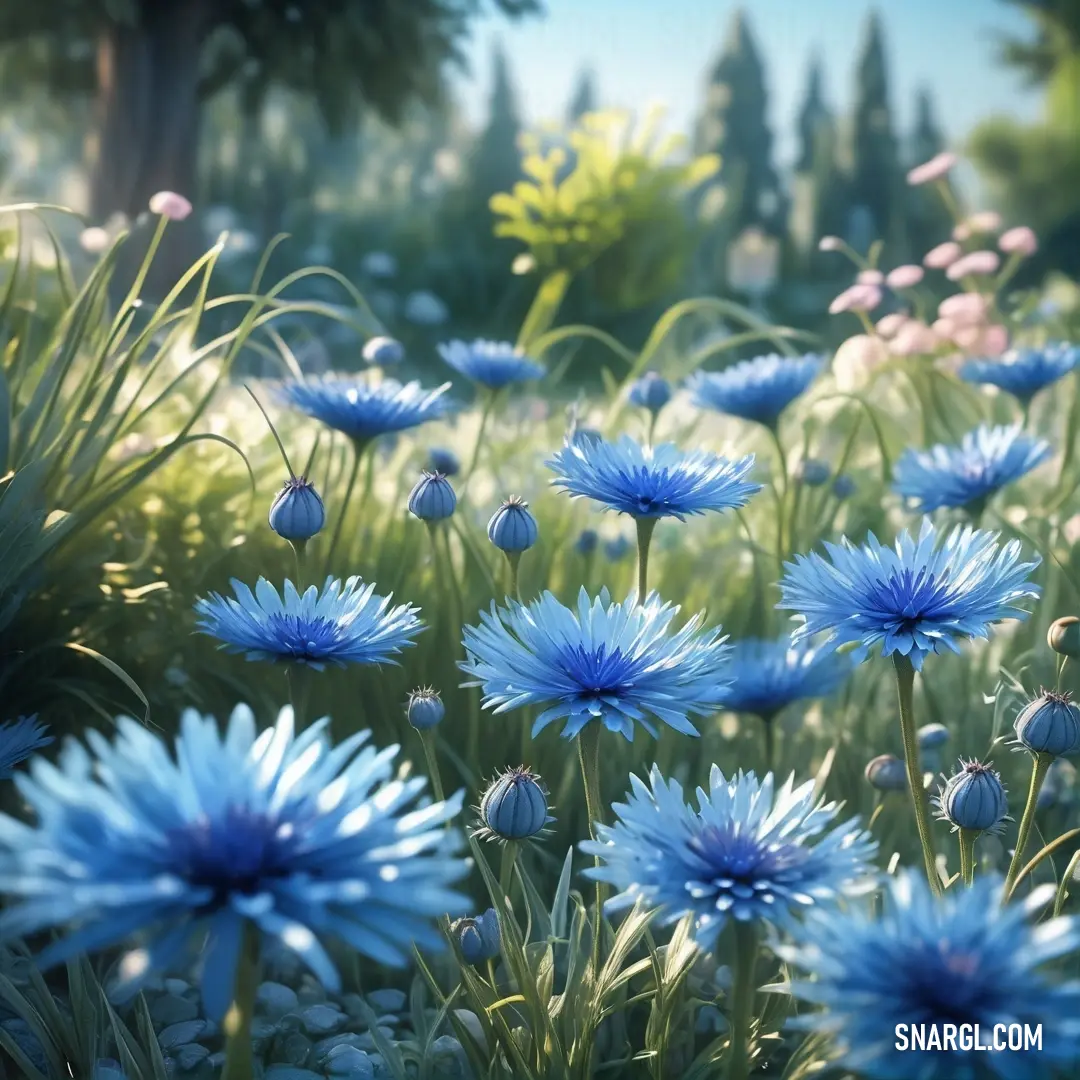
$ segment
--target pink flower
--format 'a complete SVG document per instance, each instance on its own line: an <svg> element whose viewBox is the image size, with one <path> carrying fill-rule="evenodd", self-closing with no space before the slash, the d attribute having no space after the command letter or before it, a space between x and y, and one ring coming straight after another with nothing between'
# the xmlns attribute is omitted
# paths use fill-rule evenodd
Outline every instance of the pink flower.
<svg viewBox="0 0 1080 1080"><path fill-rule="evenodd" d="M916 186L928 183L945 177L957 162L956 156L948 152L941 152L933 158L909 171L907 175L907 181L909 185Z"/></svg>
<svg viewBox="0 0 1080 1080"><path fill-rule="evenodd" d="M837 251L842 248L843 244L841 239L832 235L827 235L820 239L818 245L818 250L824 252Z"/></svg>
<svg viewBox="0 0 1080 1080"><path fill-rule="evenodd" d="M956 281L970 275L986 275L994 273L1000 265L1000 260L997 253L989 250L980 250L965 255L950 266L946 271L946 275L951 281Z"/></svg>
<svg viewBox="0 0 1080 1080"><path fill-rule="evenodd" d="M985 296L975 293L958 293L943 300L938 306L938 315L942 318L951 320L958 325L968 325L984 321L989 304L989 299Z"/></svg>
<svg viewBox="0 0 1080 1080"><path fill-rule="evenodd" d="M856 278L857 284L879 286L884 282L884 276L881 271L874 269L867 269L859 272Z"/></svg>
<svg viewBox="0 0 1080 1080"><path fill-rule="evenodd" d="M969 354L985 357L999 357L1008 349L1008 333L1006 327L996 324L987 327L977 326L968 326L958 329L952 339Z"/></svg>
<svg viewBox="0 0 1080 1080"><path fill-rule="evenodd" d="M183 196L177 193L169 191L162 191L153 195L149 201L149 208L151 213L162 216L173 221L182 221L190 215L193 208L191 202Z"/></svg>
<svg viewBox="0 0 1080 1080"><path fill-rule="evenodd" d="M933 322L931 328L937 337L943 341L952 340L960 324L949 318L939 318Z"/></svg>
<svg viewBox="0 0 1080 1080"><path fill-rule="evenodd" d="M995 211L980 211L968 216L966 223L972 233L995 233L1001 228L1001 216Z"/></svg>
<svg viewBox="0 0 1080 1080"><path fill-rule="evenodd" d="M104 228L97 226L91 226L81 232L79 240L81 246L88 254L100 254L109 247L111 240L109 232Z"/></svg>
<svg viewBox="0 0 1080 1080"><path fill-rule="evenodd" d="M955 226L952 231L952 236L955 241L965 241L971 237L972 233L970 226L965 222Z"/></svg>
<svg viewBox="0 0 1080 1080"><path fill-rule="evenodd" d="M889 345L892 354L904 356L929 354L937 350L940 343L938 336L929 326L917 320L908 320Z"/></svg>
<svg viewBox="0 0 1080 1080"><path fill-rule="evenodd" d="M875 328L880 336L887 339L895 335L908 320L907 315L900 313L892 313L885 316L878 321Z"/></svg>
<svg viewBox="0 0 1080 1080"><path fill-rule="evenodd" d="M993 324L985 329L981 346L982 355L992 358L1000 357L1008 351L1009 345L1009 335L1006 327L999 324Z"/></svg>
<svg viewBox="0 0 1080 1080"><path fill-rule="evenodd" d="M924 256L923 261L925 266L935 269L944 269L960 258L963 252L959 244L952 241L948 241L937 246Z"/></svg>
<svg viewBox="0 0 1080 1080"><path fill-rule="evenodd" d="M882 299L882 292L878 286L870 284L856 284L845 290L834 299L828 309L830 314L837 314L849 311L871 311L879 305Z"/></svg>
<svg viewBox="0 0 1080 1080"><path fill-rule="evenodd" d="M1018 226L1005 231L999 239L998 246L1003 252L1016 254L1026 257L1035 253L1039 247L1036 235L1033 230L1026 226Z"/></svg>
<svg viewBox="0 0 1080 1080"><path fill-rule="evenodd" d="M916 264L906 264L895 268L885 277L886 284L893 289L904 289L912 287L920 282L924 276L924 270Z"/></svg>
<svg viewBox="0 0 1080 1080"><path fill-rule="evenodd" d="M885 343L878 338L864 334L853 336L842 343L834 357L832 368L837 388L842 392L850 392L865 386L873 369L888 360L889 354Z"/></svg>

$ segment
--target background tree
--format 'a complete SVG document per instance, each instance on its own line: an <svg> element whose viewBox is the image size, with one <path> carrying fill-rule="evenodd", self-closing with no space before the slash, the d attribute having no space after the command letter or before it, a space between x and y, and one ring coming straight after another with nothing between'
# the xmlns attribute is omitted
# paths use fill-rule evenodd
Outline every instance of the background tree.
<svg viewBox="0 0 1080 1080"><path fill-rule="evenodd" d="M898 165L898 156L889 100L887 64L881 23L876 13L871 13L867 23L856 71L855 102L851 133L851 177L849 197L853 218L859 216L866 218L869 232L874 236L898 242L902 236L900 186L903 181ZM861 243L862 238L851 237Z"/></svg>
<svg viewBox="0 0 1080 1080"><path fill-rule="evenodd" d="M739 9L734 15L723 49L708 78L705 105L697 125L694 148L698 154L719 154L721 159L720 181L728 192L725 215L732 232L737 234L749 226L757 226L777 236L782 230L784 203L781 186L772 159L772 135L766 120L768 101L764 68L744 12Z"/></svg>
<svg viewBox="0 0 1080 1080"><path fill-rule="evenodd" d="M1001 43L1000 60L1025 74L1029 84L1044 89L1044 112L1037 124L1025 125L1004 117L991 118L977 127L970 140L969 153L987 180L997 206L1013 221L1029 224L1041 235L1039 257L1026 263L1020 284L1032 281L1052 265L1071 276L1080 275L1080 0L1047 0L1024 2L1015 1L1031 17L1033 34L1025 39L1006 39Z"/></svg>
<svg viewBox="0 0 1080 1080"><path fill-rule="evenodd" d="M574 126L586 113L597 111L598 103L595 75L591 69L585 69L579 73L576 85L567 110L567 120L568 126Z"/></svg>
<svg viewBox="0 0 1080 1080"><path fill-rule="evenodd" d="M472 18L482 11L483 0L267 0L256 5L240 0L38 0L29 4L5 4L0 10L0 41L17 60L4 68L8 78L43 81L59 94L88 93L96 95L98 122L91 188L91 212L100 219L117 210L131 216L143 210L150 195L161 188L193 193L203 102L227 86L238 86L250 108L256 107L271 86L279 85L314 96L331 129L338 129L363 106L394 122L411 99L436 103L442 96L445 65L461 60L460 45ZM538 10L538 0L492 0L494 6L511 16Z"/></svg>
<svg viewBox="0 0 1080 1080"><path fill-rule="evenodd" d="M935 185L909 187L905 185L907 231L913 255L920 255L947 238L951 225L950 213ZM915 125L908 144L904 165L905 170L928 161L945 148L946 143L937 121L932 93L928 87L921 87L916 94Z"/></svg>

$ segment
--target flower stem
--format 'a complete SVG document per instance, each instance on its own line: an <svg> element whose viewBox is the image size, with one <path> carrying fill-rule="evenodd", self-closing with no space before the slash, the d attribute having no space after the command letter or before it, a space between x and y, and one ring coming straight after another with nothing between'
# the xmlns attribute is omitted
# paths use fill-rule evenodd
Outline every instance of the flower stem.
<svg viewBox="0 0 1080 1080"><path fill-rule="evenodd" d="M509 576L508 595L512 597L520 602L519 569L522 552L505 552L509 568Z"/></svg>
<svg viewBox="0 0 1080 1080"><path fill-rule="evenodd" d="M304 586L304 571L306 564L306 556L307 540L293 540L289 542L294 554L296 577L295 585L298 593L303 594Z"/></svg>
<svg viewBox="0 0 1080 1080"><path fill-rule="evenodd" d="M295 663L286 668L286 676L288 683L290 703L293 709L294 725L294 731L298 733L307 726L307 715L312 671L307 664Z"/></svg>
<svg viewBox="0 0 1080 1080"><path fill-rule="evenodd" d="M648 565L649 552L652 536L657 522L656 518L641 517L636 519L638 551L638 603L643 604L647 595Z"/></svg>
<svg viewBox="0 0 1080 1080"><path fill-rule="evenodd" d="M767 428L774 444L777 454L779 465L779 481L774 487L777 506L776 541L777 547L777 559L782 571L785 552L785 523L784 518L788 489L788 475L786 454L781 441L777 425L769 425Z"/></svg>
<svg viewBox="0 0 1080 1080"><path fill-rule="evenodd" d="M1005 898L1009 898L1023 864L1022 858L1029 838L1035 815L1037 801L1049 767L1053 760L1053 755L1040 753L1034 756L1028 796L1024 811L1020 822L1015 849L1009 868L1005 885Z"/></svg>
<svg viewBox="0 0 1080 1080"><path fill-rule="evenodd" d="M971 886L974 881L975 866L974 847L978 834L977 830L961 828L959 834L961 876L963 883L967 886Z"/></svg>
<svg viewBox="0 0 1080 1080"><path fill-rule="evenodd" d="M590 839L597 840L596 826L602 819L600 788L599 751L601 729L600 720L590 720L582 730L577 739L580 763L584 785ZM598 879L595 884L596 922L593 935L592 952L594 979L598 976L600 960L603 913L605 894L604 884ZM601 857L595 856L595 866L599 869L602 864Z"/></svg>
<svg viewBox="0 0 1080 1080"><path fill-rule="evenodd" d="M442 802L445 798L441 775L434 745L434 737L432 731L419 731L433 793L437 801Z"/></svg>
<svg viewBox="0 0 1080 1080"><path fill-rule="evenodd" d="M775 761L775 732L772 719L762 718L764 741L764 749L766 772L770 772L773 770Z"/></svg>
<svg viewBox="0 0 1080 1080"><path fill-rule="evenodd" d="M330 573L334 556L342 534L344 523L352 496L356 485L363 454L367 444L357 441L353 441L353 460L345 492L336 524L326 556L325 563L326 573Z"/></svg>
<svg viewBox="0 0 1080 1080"><path fill-rule="evenodd" d="M467 487L478 465L486 432L496 401L498 392L490 390L484 390L485 401L482 408L480 423L472 456L469 466L463 478L463 490Z"/></svg>
<svg viewBox="0 0 1080 1080"><path fill-rule="evenodd" d="M893 653L894 659L907 778L914 807L919 837L930 887L935 896L941 896L941 886L937 870L931 830L928 802L921 771L913 705L914 669L909 658L898 653Z"/></svg>
<svg viewBox="0 0 1080 1080"><path fill-rule="evenodd" d="M726 1080L746 1080L750 1073L751 1060L750 1045L750 1031L756 987L755 973L758 947L758 936L756 927L753 922L734 921L735 952L729 1021L731 1033L726 1074Z"/></svg>
<svg viewBox="0 0 1080 1080"><path fill-rule="evenodd" d="M243 932L243 941L238 961L233 1002L224 1020L224 1030L227 1037L226 1048L226 1058L220 1080L252 1080L254 1073L253 1048L251 1030L257 988L259 980L259 947L258 932L250 923L246 923Z"/></svg>
<svg viewBox="0 0 1080 1080"><path fill-rule="evenodd" d="M507 841L503 847L500 871L500 888L507 898L507 903L510 904L510 896L513 880L513 872L518 852L518 843L514 841Z"/></svg>
<svg viewBox="0 0 1080 1080"><path fill-rule="evenodd" d="M657 412L651 412L647 432L647 445L652 446L655 441L655 434L659 413Z"/></svg>

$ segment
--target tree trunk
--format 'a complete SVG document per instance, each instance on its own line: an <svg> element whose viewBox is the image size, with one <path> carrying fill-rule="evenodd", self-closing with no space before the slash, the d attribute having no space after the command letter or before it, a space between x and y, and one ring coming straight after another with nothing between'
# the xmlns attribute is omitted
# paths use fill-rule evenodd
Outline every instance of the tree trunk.
<svg viewBox="0 0 1080 1080"><path fill-rule="evenodd" d="M98 131L97 150L91 177L91 214L99 223L120 212L132 220L146 210L151 195L162 190L176 191L194 202L200 122L200 51L211 23L214 0L159 0L142 6L138 24L109 23L98 41ZM200 247L197 225L191 221L174 228L160 255L155 282L159 288L176 279Z"/></svg>

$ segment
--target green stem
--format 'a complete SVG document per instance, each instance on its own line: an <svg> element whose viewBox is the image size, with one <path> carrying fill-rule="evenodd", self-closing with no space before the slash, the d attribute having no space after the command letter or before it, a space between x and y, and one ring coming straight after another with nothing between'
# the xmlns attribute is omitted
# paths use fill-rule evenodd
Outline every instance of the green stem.
<svg viewBox="0 0 1080 1080"><path fill-rule="evenodd" d="M294 731L298 733L306 728L308 719L307 715L310 692L312 670L308 665L301 663L295 663L286 668L286 677L288 681L289 697L294 716Z"/></svg>
<svg viewBox="0 0 1080 1080"><path fill-rule="evenodd" d="M509 570L508 596L512 597L520 602L519 569L522 552L509 552L505 552Z"/></svg>
<svg viewBox="0 0 1080 1080"><path fill-rule="evenodd" d="M965 886L971 886L974 881L975 866L974 849L975 842L978 836L978 831L965 828L961 828L959 834L961 873L961 878Z"/></svg>
<svg viewBox="0 0 1080 1080"><path fill-rule="evenodd" d="M485 399L481 414L480 424L473 452L469 466L463 478L462 487L463 493L478 465L484 442L486 432L498 395L498 391L484 390Z"/></svg>
<svg viewBox="0 0 1080 1080"><path fill-rule="evenodd" d="M441 774L435 750L433 733L429 730L418 731L425 756L429 777L435 797L438 802L443 802L445 797Z"/></svg>
<svg viewBox="0 0 1080 1080"><path fill-rule="evenodd" d="M584 786L590 838L597 840L596 827L602 820L600 784L599 749L602 724L598 720L589 720L577 738L579 757ZM594 980L599 974L605 891L604 884L599 880L595 882L596 923L593 934L592 953ZM603 863L600 857L595 856L595 866L599 869Z"/></svg>
<svg viewBox="0 0 1080 1080"><path fill-rule="evenodd" d="M307 540L294 540L289 542L294 554L296 577L295 585L298 593L302 595L304 588L304 571L306 564L306 554Z"/></svg>
<svg viewBox="0 0 1080 1080"><path fill-rule="evenodd" d="M1035 816L1037 801L1049 767L1054 759L1053 754L1039 753L1034 757L1027 801L1020 823L1014 852L1006 878L1005 889L1006 899L1010 896L1023 864L1023 853L1026 848Z"/></svg>
<svg viewBox="0 0 1080 1080"><path fill-rule="evenodd" d="M503 847L500 871L500 888L510 903L510 894L513 882L513 873L519 846L516 841L507 841Z"/></svg>
<svg viewBox="0 0 1080 1080"><path fill-rule="evenodd" d="M521 328L516 344L521 351L527 351L531 344L553 325L559 309L572 280L571 272L564 270L557 270L550 273L542 280Z"/></svg>
<svg viewBox="0 0 1080 1080"><path fill-rule="evenodd" d="M779 463L779 474L778 483L774 485L777 507L777 522L776 526L777 548L777 559L782 571L785 552L785 525L784 516L788 491L788 475L786 454L779 436L778 425L769 425L767 428L776 450Z"/></svg>
<svg viewBox="0 0 1080 1080"><path fill-rule="evenodd" d="M330 544L326 554L325 565L326 573L330 574L334 555L341 537L350 502L356 485L362 458L366 445L358 441L353 441L353 460L346 489Z"/></svg>
<svg viewBox="0 0 1080 1080"><path fill-rule="evenodd" d="M775 764L775 732L772 718L762 718L766 772L772 772Z"/></svg>
<svg viewBox="0 0 1080 1080"><path fill-rule="evenodd" d="M758 947L758 934L754 923L734 921L735 950L729 1021L731 1030L726 1076L726 1080L746 1080L750 1073L751 1062L750 1031L756 987L755 973Z"/></svg>
<svg viewBox="0 0 1080 1080"><path fill-rule="evenodd" d="M1053 910L1054 917L1060 916L1069 894L1068 890L1080 861L1080 850L1073 854L1060 881L1056 895Z"/></svg>
<svg viewBox="0 0 1080 1080"><path fill-rule="evenodd" d="M253 1044L251 1030L257 988L259 983L259 943L257 930L247 922L243 931L243 942L238 962L233 1002L225 1018L223 1026L227 1037L225 1062L220 1080L251 1080L254 1076Z"/></svg>
<svg viewBox="0 0 1080 1080"><path fill-rule="evenodd" d="M647 444L650 446L654 445L655 439L655 434L659 413L657 412L651 412L647 433Z"/></svg>
<svg viewBox="0 0 1080 1080"><path fill-rule="evenodd" d="M909 658L898 653L893 653L894 659L907 778L914 807L917 827L929 884L935 896L941 896L941 885L937 871L927 798L921 770L913 705L914 669Z"/></svg>
<svg viewBox="0 0 1080 1080"><path fill-rule="evenodd" d="M657 518L636 518L638 554L638 603L643 604L647 595L648 566L649 552L653 533L657 522Z"/></svg>

